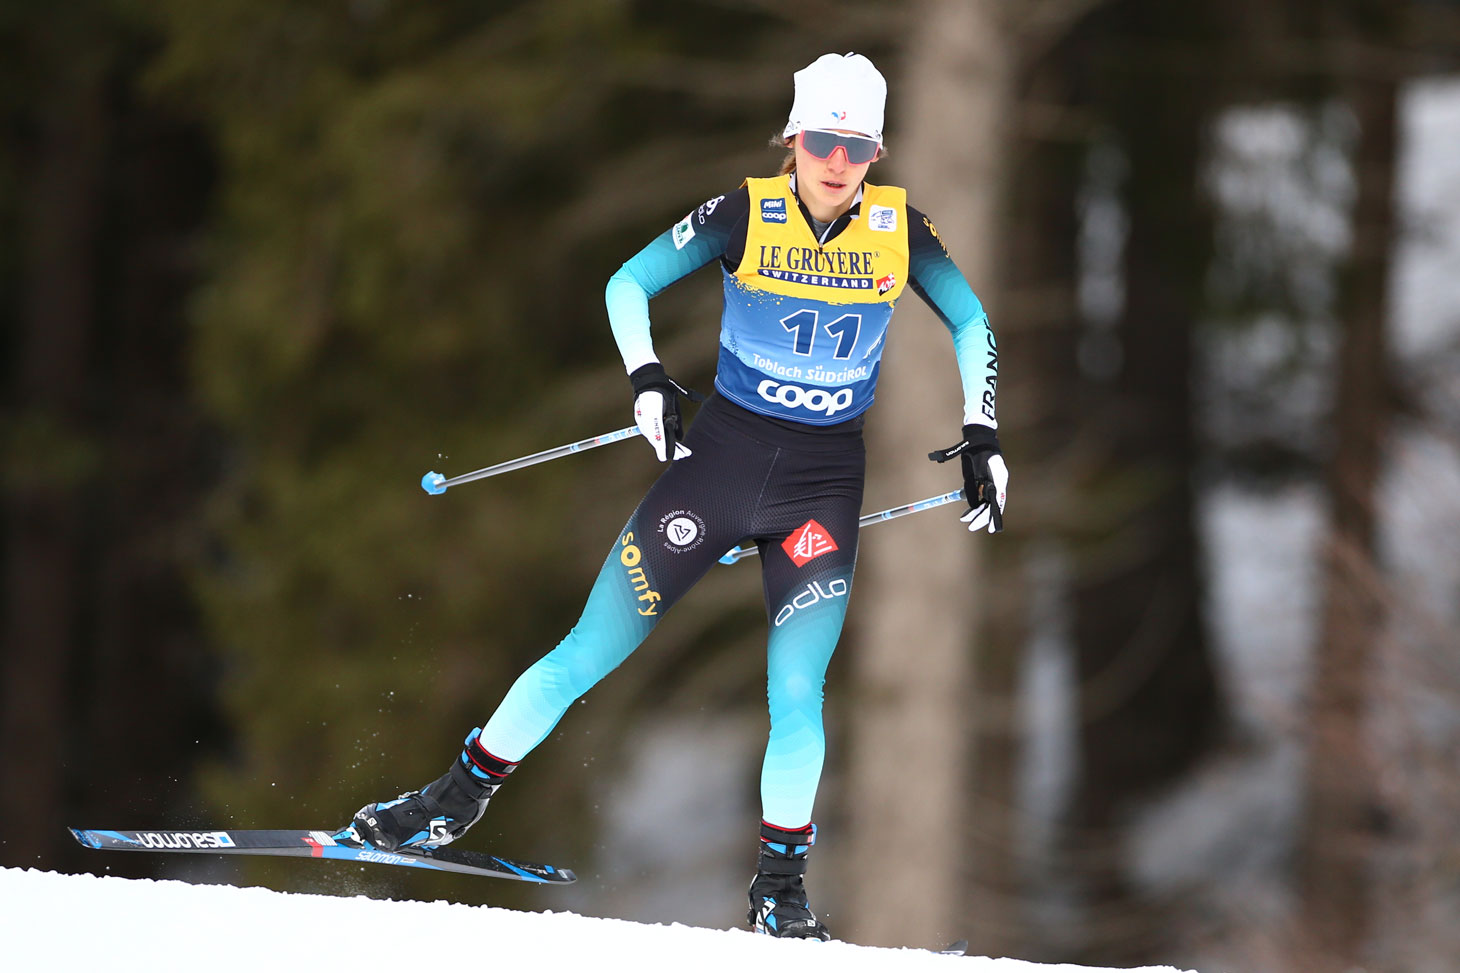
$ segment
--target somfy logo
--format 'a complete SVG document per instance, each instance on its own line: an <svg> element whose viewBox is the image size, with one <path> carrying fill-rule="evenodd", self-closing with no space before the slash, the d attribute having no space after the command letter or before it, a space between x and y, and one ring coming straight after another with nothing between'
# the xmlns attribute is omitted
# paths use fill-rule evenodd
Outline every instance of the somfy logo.
<svg viewBox="0 0 1460 973"><path fill-rule="evenodd" d="M761 382L757 389L760 396L767 401L791 408L803 408L812 412L824 413L829 417L849 407L853 398L852 389L845 388L832 392L821 389L807 390L795 385L779 383L768 379Z"/></svg>
<svg viewBox="0 0 1460 973"><path fill-rule="evenodd" d="M625 567L627 579L635 591L639 593L637 600L647 603L647 607L637 608L637 612L642 616L658 616L657 605L661 600L660 594L652 589L644 568L640 566L643 551L634 543L635 535L628 531L621 539L620 562Z"/></svg>

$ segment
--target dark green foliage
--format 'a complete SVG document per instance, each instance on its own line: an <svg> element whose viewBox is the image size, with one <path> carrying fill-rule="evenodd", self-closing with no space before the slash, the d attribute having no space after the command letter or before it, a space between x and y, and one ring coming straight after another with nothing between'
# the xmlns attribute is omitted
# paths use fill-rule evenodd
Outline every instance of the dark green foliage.
<svg viewBox="0 0 1460 973"><path fill-rule="evenodd" d="M631 444L427 497L415 483L428 468L454 474L627 423L629 398L602 307L602 286L618 264L691 205L734 184L711 170L736 143L756 149L777 113L747 134L723 129L689 152L683 137L719 111L702 93L675 89L676 55L696 25L662 18L647 32L619 4L173 3L160 7L155 24L164 42L145 79L158 101L206 119L224 171L206 251L206 283L192 296L192 377L224 444L226 469L208 511L221 556L196 574L196 590L227 667L221 699L234 733L232 756L208 767L203 789L227 820L261 826L342 824L356 807L439 776L469 727L485 719L517 673L565 634L610 541L655 469ZM575 711L560 731L571 739L537 753L470 840L480 845L506 832L515 851L581 861L576 792L592 780L553 770L595 758L612 765L611 740ZM703 374L715 344L709 280L656 304L662 353ZM651 672L684 651L701 656L721 641L709 615L693 638L634 661ZM533 893L453 883L453 898L527 896ZM429 878L368 875L376 887L420 891ZM773 167L775 152L741 152L750 173ZM610 700L643 684L631 677L594 693ZM268 864L271 885L311 880Z"/></svg>

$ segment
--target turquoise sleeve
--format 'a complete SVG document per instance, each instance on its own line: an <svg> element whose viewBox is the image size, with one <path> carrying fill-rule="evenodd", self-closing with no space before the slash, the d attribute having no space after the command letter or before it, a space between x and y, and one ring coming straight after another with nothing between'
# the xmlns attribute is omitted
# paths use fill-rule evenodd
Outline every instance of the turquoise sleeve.
<svg viewBox="0 0 1460 973"><path fill-rule="evenodd" d="M657 237L623 265L609 280L605 294L606 307L613 334L628 373L644 364L658 360L652 345L648 307L649 300L677 281L699 269L724 254L727 234L702 223L696 230L692 213L685 220Z"/></svg>
<svg viewBox="0 0 1460 973"><path fill-rule="evenodd" d="M964 424L978 424L997 428L995 401L998 375L998 359L995 338L982 304L959 269L938 240L926 233L931 246L915 238L911 241L910 286L926 302L951 333L964 396ZM919 220L909 220L916 227Z"/></svg>

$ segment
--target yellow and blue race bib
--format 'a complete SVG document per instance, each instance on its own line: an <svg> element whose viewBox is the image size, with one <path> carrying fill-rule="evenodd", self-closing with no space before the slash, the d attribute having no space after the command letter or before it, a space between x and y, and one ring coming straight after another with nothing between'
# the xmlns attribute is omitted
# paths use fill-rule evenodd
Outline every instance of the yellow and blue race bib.
<svg viewBox="0 0 1460 973"><path fill-rule="evenodd" d="M723 269L725 295L716 386L723 395L753 412L820 426L841 422L863 413L873 402L882 351L893 308L907 281L909 263L906 194L901 188L864 185L859 215L833 240L821 245L798 207L788 176L747 180L750 204L744 255L735 273Z"/></svg>

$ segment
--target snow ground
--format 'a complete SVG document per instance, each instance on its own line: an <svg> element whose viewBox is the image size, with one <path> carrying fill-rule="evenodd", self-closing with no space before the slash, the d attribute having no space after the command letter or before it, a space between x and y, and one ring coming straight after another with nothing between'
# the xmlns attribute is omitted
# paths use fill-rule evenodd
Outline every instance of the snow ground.
<svg viewBox="0 0 1460 973"><path fill-rule="evenodd" d="M142 971L204 969L217 973L270 969L407 969L440 952L462 947L486 966L528 969L546 962L555 968L621 966L642 970L754 970L782 964L798 973L961 969L967 973L1095 973L1096 968L977 957L947 957L920 950L869 948L843 943L781 942L742 932L584 917L564 912L532 913L461 904L278 893L268 889L117 878L0 868L0 957L7 969ZM1144 967L1145 973L1170 972L1170 967Z"/></svg>

